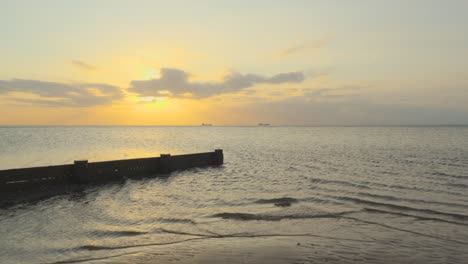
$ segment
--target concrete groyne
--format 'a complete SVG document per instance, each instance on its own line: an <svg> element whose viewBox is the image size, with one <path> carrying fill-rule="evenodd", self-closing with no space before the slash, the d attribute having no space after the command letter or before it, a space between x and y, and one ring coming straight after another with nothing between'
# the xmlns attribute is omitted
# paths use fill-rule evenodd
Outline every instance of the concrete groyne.
<svg viewBox="0 0 468 264"><path fill-rule="evenodd" d="M213 152L179 155L162 154L158 157L97 162L89 162L86 160L80 160L76 161L72 164L40 167L24 168L4 170L0 170L0 192L7 192L19 190L32 190L49 186L96 183L147 176L168 174L173 171L189 169L189 168L210 166L218 166L223 164L223 152L220 148Z"/></svg>

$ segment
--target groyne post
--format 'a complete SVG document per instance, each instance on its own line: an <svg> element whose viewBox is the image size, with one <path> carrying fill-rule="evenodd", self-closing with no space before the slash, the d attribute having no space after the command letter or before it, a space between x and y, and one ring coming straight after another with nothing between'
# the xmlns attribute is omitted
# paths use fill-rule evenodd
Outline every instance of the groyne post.
<svg viewBox="0 0 468 264"><path fill-rule="evenodd" d="M89 160L75 160L74 163L72 171L72 182L81 184L84 183L88 183L90 178L89 176L88 161Z"/></svg>
<svg viewBox="0 0 468 264"><path fill-rule="evenodd" d="M222 165L224 160L223 154L223 150L221 149L215 149L214 156L214 164L217 165Z"/></svg>
<svg viewBox="0 0 468 264"><path fill-rule="evenodd" d="M166 174L171 172L172 171L172 167L171 154L161 154L160 157L160 172Z"/></svg>

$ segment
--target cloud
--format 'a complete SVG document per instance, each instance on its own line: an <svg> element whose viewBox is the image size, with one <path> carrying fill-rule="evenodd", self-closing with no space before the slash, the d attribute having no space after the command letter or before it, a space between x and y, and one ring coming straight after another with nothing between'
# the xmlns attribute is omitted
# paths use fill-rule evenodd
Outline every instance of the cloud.
<svg viewBox="0 0 468 264"><path fill-rule="evenodd" d="M110 85L98 83L68 83L48 82L36 80L13 79L11 80L0 80L0 95L4 94L14 101L23 103L50 106L79 107L84 107L108 104L112 102L123 98L123 91L118 87ZM11 94L15 92L32 95L33 99L28 96L18 97Z"/></svg>
<svg viewBox="0 0 468 264"><path fill-rule="evenodd" d="M225 76L221 82L191 82L189 79L191 75L179 69L163 68L160 71L160 78L149 80L136 80L132 81L129 90L142 96L159 96L167 90L171 97L187 97L188 93L192 98L205 98L221 94L232 93L240 91L258 84L263 84L300 83L304 81L305 77L302 72L296 72L280 73L270 77L266 77L254 74L242 74L233 72Z"/></svg>
<svg viewBox="0 0 468 264"><path fill-rule="evenodd" d="M246 96L236 95L236 104L232 104L233 101L230 96L229 103L221 101L217 102L215 115L218 120L215 119L211 122L222 123L229 119L229 113L235 113L252 124L263 123L270 123L276 125L346 126L371 126L394 125L429 125L452 124L468 124L468 109L462 107L433 105L425 105L404 103L400 100L376 102L364 92L369 89L369 84L358 84L352 83L334 87L314 88L297 88L294 93L287 97L274 97Z"/></svg>
<svg viewBox="0 0 468 264"><path fill-rule="evenodd" d="M325 98L333 98L349 96L353 96L357 95L354 93L352 94L346 93L360 90L362 88L358 86L344 86L342 87L331 88L309 89L303 89L304 95L305 97L314 98L318 97ZM344 94L341 92L345 92Z"/></svg>
<svg viewBox="0 0 468 264"><path fill-rule="evenodd" d="M97 68L97 67L93 65L80 60L72 60L71 64L72 63L75 66L81 69L87 70L89 71L96 70Z"/></svg>
<svg viewBox="0 0 468 264"><path fill-rule="evenodd" d="M303 52L308 51L318 50L324 47L330 43L330 39L326 38L325 38L311 42L303 44L292 46L280 52L279 56L289 56L294 54Z"/></svg>

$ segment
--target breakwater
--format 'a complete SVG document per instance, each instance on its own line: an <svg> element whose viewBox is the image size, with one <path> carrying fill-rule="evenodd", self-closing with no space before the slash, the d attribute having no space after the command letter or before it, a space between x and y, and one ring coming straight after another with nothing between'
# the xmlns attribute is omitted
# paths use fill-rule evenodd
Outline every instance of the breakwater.
<svg viewBox="0 0 468 264"><path fill-rule="evenodd" d="M131 178L148 176L160 174L163 175L178 170L182 170L197 167L223 165L223 152L220 148L213 152L179 155L162 154L158 157L97 162L88 162L88 160L77 160L72 164L38 167L0 170L0 191L4 192L28 189L34 189L46 187L49 185L54 186L60 185L79 184L97 183L118 180L126 178Z"/></svg>

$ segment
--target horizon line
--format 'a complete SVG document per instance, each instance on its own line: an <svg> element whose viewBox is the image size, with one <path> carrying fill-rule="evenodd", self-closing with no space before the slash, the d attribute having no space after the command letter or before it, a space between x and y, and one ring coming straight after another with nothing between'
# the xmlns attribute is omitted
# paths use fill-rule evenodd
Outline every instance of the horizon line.
<svg viewBox="0 0 468 264"><path fill-rule="evenodd" d="M258 124L247 124L225 125L222 124L218 125L213 124L209 126L197 125L116 125L91 125L79 124L75 125L59 124L54 125L48 124L41 125L41 124L12 125L4 125L0 124L0 128L28 127L202 127L206 128L213 127L261 127L265 128L272 127L468 127L468 124L367 124L345 125L302 125L274 124L270 124L267 126L262 126Z"/></svg>

